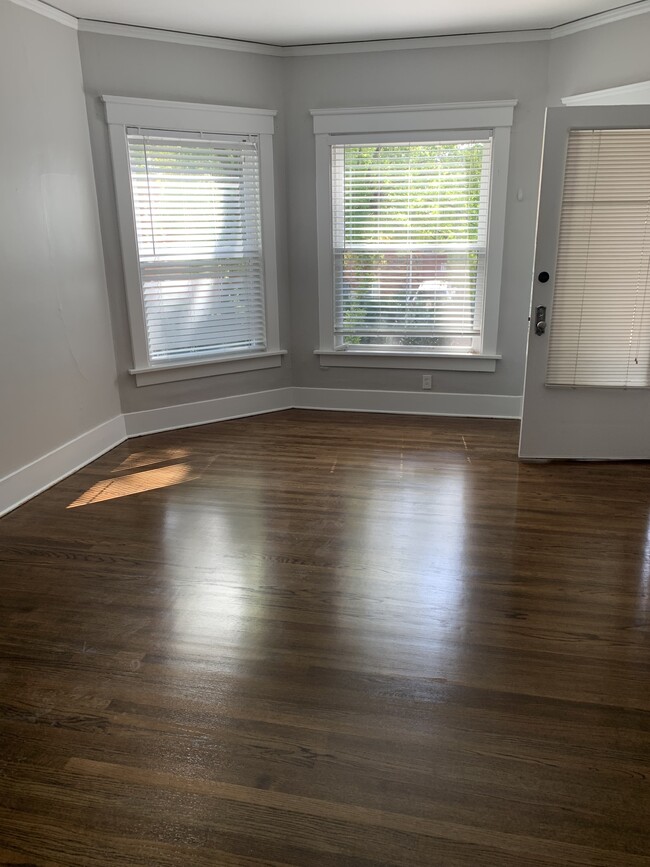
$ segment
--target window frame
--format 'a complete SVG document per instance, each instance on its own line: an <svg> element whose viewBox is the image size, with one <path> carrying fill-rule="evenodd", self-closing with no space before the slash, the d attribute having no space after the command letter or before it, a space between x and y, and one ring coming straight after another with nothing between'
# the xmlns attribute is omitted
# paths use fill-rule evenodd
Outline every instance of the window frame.
<svg viewBox="0 0 650 867"><path fill-rule="evenodd" d="M486 102L437 104L334 109L315 109L311 111L316 145L316 180L319 316L319 347L315 351L322 367L363 367L495 371L498 359L498 325L506 210L510 136L516 99ZM492 135L492 168L487 240L486 271L481 351L467 353L396 348L364 349L336 346L334 334L335 298L333 259L331 148L334 144L360 144L377 142L414 142L486 134Z"/></svg>
<svg viewBox="0 0 650 867"><path fill-rule="evenodd" d="M138 386L276 367L280 366L286 351L280 348L277 278L273 154L273 142L275 110L153 100L103 95L102 100L105 106L113 168L119 229L134 366L128 372L133 375ZM215 135L254 135L259 143L260 195L266 338L266 350L215 354L185 361L153 362L149 356L128 155L127 128L184 133L201 133Z"/></svg>

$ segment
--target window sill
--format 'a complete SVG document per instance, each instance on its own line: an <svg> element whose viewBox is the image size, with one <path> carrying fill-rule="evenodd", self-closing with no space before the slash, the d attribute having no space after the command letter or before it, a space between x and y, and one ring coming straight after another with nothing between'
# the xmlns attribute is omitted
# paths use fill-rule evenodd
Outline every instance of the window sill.
<svg viewBox="0 0 650 867"><path fill-rule="evenodd" d="M287 354L287 350L277 350L264 352L226 356L185 362L155 365L144 368L131 369L129 373L135 376L137 386L151 385L176 381L278 367L282 364L282 356Z"/></svg>
<svg viewBox="0 0 650 867"><path fill-rule="evenodd" d="M375 351L371 352L353 351L316 350L314 354L320 357L320 364L322 368L335 367L346 367L400 369L435 370L471 371L494 372L501 355L481 354L438 354L419 352Z"/></svg>

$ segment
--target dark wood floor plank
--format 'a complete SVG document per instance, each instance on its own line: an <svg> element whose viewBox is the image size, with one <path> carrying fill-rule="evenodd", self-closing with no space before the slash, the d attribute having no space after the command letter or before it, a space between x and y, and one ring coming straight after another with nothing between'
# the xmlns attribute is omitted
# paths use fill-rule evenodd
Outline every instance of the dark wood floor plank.
<svg viewBox="0 0 650 867"><path fill-rule="evenodd" d="M517 426L515 422L290 411L130 440L0 521L0 863L23 865L285 867L552 867L650 867L650 464L520 464L516 458Z"/></svg>

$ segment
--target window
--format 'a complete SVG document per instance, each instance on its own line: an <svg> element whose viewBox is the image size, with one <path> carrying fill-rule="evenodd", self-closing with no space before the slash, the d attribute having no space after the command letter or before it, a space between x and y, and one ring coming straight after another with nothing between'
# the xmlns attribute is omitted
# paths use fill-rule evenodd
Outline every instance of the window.
<svg viewBox="0 0 650 867"><path fill-rule="evenodd" d="M332 145L332 200L335 310L334 333L336 342L342 346L445 348L451 350L480 351L482 312L484 295L491 166L491 138L390 144L377 143L358 145L342 144Z"/></svg>
<svg viewBox="0 0 650 867"><path fill-rule="evenodd" d="M139 384L143 384L280 365L278 333L273 221L273 186L271 144L273 112L120 99L105 96L111 136L135 365L133 371Z"/></svg>
<svg viewBox="0 0 650 867"><path fill-rule="evenodd" d="M258 147L256 137L229 141L127 130L130 172L148 350L153 363L247 349L261 351L266 350L260 212Z"/></svg>
<svg viewBox="0 0 650 867"><path fill-rule="evenodd" d="M509 134L514 102L453 106L424 106L313 112L317 144L317 174L319 218L319 276L321 327L321 363L326 366L439 367L450 369L494 370L497 358L496 332L501 271Z"/></svg>
<svg viewBox="0 0 650 867"><path fill-rule="evenodd" d="M546 384L555 386L650 387L650 201L650 131L646 129L611 129L607 130L570 130L565 171L546 378Z"/></svg>

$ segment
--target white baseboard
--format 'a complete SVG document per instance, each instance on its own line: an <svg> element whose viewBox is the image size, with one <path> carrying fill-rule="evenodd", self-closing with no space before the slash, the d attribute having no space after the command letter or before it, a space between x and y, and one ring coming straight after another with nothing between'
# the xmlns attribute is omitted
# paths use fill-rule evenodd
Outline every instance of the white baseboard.
<svg viewBox="0 0 650 867"><path fill-rule="evenodd" d="M396 391L293 387L293 405L297 408L343 411L449 416L520 419L521 414L522 397L514 395L494 395L424 392L404 392Z"/></svg>
<svg viewBox="0 0 650 867"><path fill-rule="evenodd" d="M293 407L293 389L288 387L246 394L129 413L124 414L127 436L132 437L176 429L288 409Z"/></svg>
<svg viewBox="0 0 650 867"><path fill-rule="evenodd" d="M125 440L127 436L123 414L119 415L82 434L12 473L0 479L0 517L78 470Z"/></svg>
<svg viewBox="0 0 650 867"><path fill-rule="evenodd" d="M129 413L114 418L79 436L0 480L0 517L79 469L122 442L127 438L293 408L360 412L496 418L520 418L522 397L517 396L320 388L288 387Z"/></svg>
<svg viewBox="0 0 650 867"><path fill-rule="evenodd" d="M133 437L293 408L342 411L499 418L520 418L521 396L438 393L401 392L395 391L288 387L283 388L129 413L125 414L127 437Z"/></svg>

